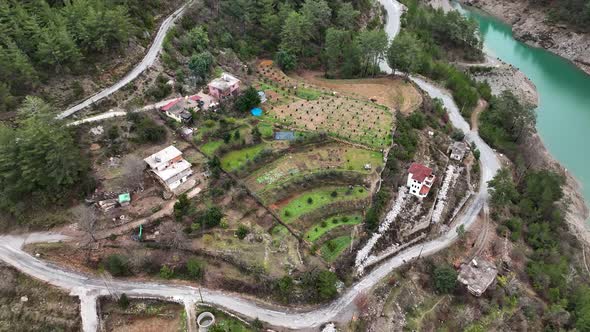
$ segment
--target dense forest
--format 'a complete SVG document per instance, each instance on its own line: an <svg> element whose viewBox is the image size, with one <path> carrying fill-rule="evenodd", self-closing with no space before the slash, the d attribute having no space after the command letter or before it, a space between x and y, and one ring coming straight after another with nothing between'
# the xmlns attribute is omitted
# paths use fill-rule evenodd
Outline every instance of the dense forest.
<svg viewBox="0 0 590 332"><path fill-rule="evenodd" d="M160 9L162 1L158 0L32 0L28 1L4 0L0 4L0 80L0 112L15 109L24 96L49 77L57 73L78 73L88 71L88 64L92 63L96 57L117 48L124 47L132 36L142 36L146 30L150 30L155 27L154 16Z"/></svg>
<svg viewBox="0 0 590 332"><path fill-rule="evenodd" d="M585 31L590 31L590 0L528 0L533 4L545 7L549 9L549 19L556 21L566 22L576 27Z"/></svg>

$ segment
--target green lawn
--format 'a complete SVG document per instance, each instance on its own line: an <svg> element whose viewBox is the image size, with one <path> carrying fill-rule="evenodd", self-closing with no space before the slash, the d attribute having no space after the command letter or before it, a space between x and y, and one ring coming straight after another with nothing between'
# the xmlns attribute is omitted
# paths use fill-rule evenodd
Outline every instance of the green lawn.
<svg viewBox="0 0 590 332"><path fill-rule="evenodd" d="M296 93L296 95L300 98L308 100L314 100L318 99L322 92L313 89L303 88L297 88Z"/></svg>
<svg viewBox="0 0 590 332"><path fill-rule="evenodd" d="M350 190L346 187L334 187L322 188L305 192L297 196L293 199L285 206L280 211L280 215L284 222L288 223L293 221L305 214L334 202L359 199L367 197L369 193L365 188L357 186ZM336 197L332 196L332 192L336 192Z"/></svg>
<svg viewBox="0 0 590 332"><path fill-rule="evenodd" d="M339 215L330 217L315 225L306 232L305 239L312 242L314 242L320 238L331 230L338 227L348 225L354 225L359 224L363 221L360 214L354 214L352 215Z"/></svg>
<svg viewBox="0 0 590 332"><path fill-rule="evenodd" d="M239 150L232 151L224 155L221 159L221 165L224 170L229 171L234 171L240 168L246 164L248 160L253 160L254 157L264 150L266 146L265 144L260 144L253 146Z"/></svg>
<svg viewBox="0 0 590 332"><path fill-rule="evenodd" d="M350 236L341 236L328 241L324 243L320 249L322 257L328 262L332 262L337 259L340 254L349 246L352 240Z"/></svg>
<svg viewBox="0 0 590 332"><path fill-rule="evenodd" d="M216 140L214 141L210 141L205 144L201 146L201 150L203 153L209 157L212 157L217 149L225 143L221 140Z"/></svg>
<svg viewBox="0 0 590 332"><path fill-rule="evenodd" d="M349 170L361 171L365 171L364 166L366 164L370 164L372 169L369 172L380 166L383 166L383 154L380 152L362 149L358 149L349 149L345 154L346 161L345 168Z"/></svg>
<svg viewBox="0 0 590 332"><path fill-rule="evenodd" d="M274 130L273 132L273 127L271 124L260 122L257 126L263 138L272 138L273 136Z"/></svg>

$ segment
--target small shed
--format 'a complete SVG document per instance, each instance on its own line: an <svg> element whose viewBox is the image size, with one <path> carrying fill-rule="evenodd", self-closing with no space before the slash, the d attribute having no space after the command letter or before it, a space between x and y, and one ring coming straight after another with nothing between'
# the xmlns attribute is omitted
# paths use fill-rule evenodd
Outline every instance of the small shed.
<svg viewBox="0 0 590 332"><path fill-rule="evenodd" d="M258 93L260 100L261 103L265 103L267 100L267 99L266 95L264 91L258 91Z"/></svg>
<svg viewBox="0 0 590 332"><path fill-rule="evenodd" d="M458 278L458 281L467 287L468 291L475 296L479 297L484 293L491 284L495 281L498 271L496 267L493 263L477 257L467 264L462 264Z"/></svg>
<svg viewBox="0 0 590 332"><path fill-rule="evenodd" d="M295 140L295 133L292 131L281 131L279 132L275 132L274 137L275 140L284 140L291 141Z"/></svg>
<svg viewBox="0 0 590 332"><path fill-rule="evenodd" d="M130 204L131 200L131 198L130 193L123 193L118 196L118 203L122 206L126 206Z"/></svg>

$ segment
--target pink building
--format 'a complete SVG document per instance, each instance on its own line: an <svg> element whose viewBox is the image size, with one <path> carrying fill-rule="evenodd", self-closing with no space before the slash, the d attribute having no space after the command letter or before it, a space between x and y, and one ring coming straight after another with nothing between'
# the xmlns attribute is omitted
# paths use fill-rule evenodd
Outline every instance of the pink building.
<svg viewBox="0 0 590 332"><path fill-rule="evenodd" d="M209 95L210 95L218 100L220 100L230 96L235 96L239 92L240 84L240 80L228 73L223 73L221 77L213 80L208 84L209 91Z"/></svg>

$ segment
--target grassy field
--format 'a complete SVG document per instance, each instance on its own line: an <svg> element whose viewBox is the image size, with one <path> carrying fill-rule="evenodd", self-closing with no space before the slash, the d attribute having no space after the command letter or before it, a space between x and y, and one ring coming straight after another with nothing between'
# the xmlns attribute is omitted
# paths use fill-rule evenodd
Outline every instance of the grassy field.
<svg viewBox="0 0 590 332"><path fill-rule="evenodd" d="M258 154L264 150L268 146L265 144L260 144L243 149L232 151L224 155L221 159L221 165L224 170L229 171L234 171L240 168L245 165L249 160L253 160Z"/></svg>
<svg viewBox="0 0 590 332"><path fill-rule="evenodd" d="M360 214L354 214L352 215L341 215L333 216L321 221L320 223L316 224L305 233L305 239L311 242L314 242L330 231L338 227L349 225L354 225L362 223L362 218Z"/></svg>
<svg viewBox="0 0 590 332"><path fill-rule="evenodd" d="M280 209L280 215L284 222L288 223L292 222L305 214L323 207L331 203L342 201L346 201L365 198L369 195L369 191L362 187L357 186L350 190L345 187L330 187L317 189L302 193L289 201L285 206ZM336 193L335 197L333 193Z"/></svg>
<svg viewBox="0 0 590 332"><path fill-rule="evenodd" d="M328 262L332 262L337 259L340 254L349 246L352 240L350 236L341 236L328 241L324 243L320 249L322 257Z"/></svg>
<svg viewBox="0 0 590 332"><path fill-rule="evenodd" d="M272 124L261 122L257 125L259 131L261 134L263 138L272 138L274 133Z"/></svg>
<svg viewBox="0 0 590 332"><path fill-rule="evenodd" d="M201 150L203 153L209 157L212 157L217 149L223 145L225 143L221 140L213 140L215 141L210 141L205 144L201 146Z"/></svg>

